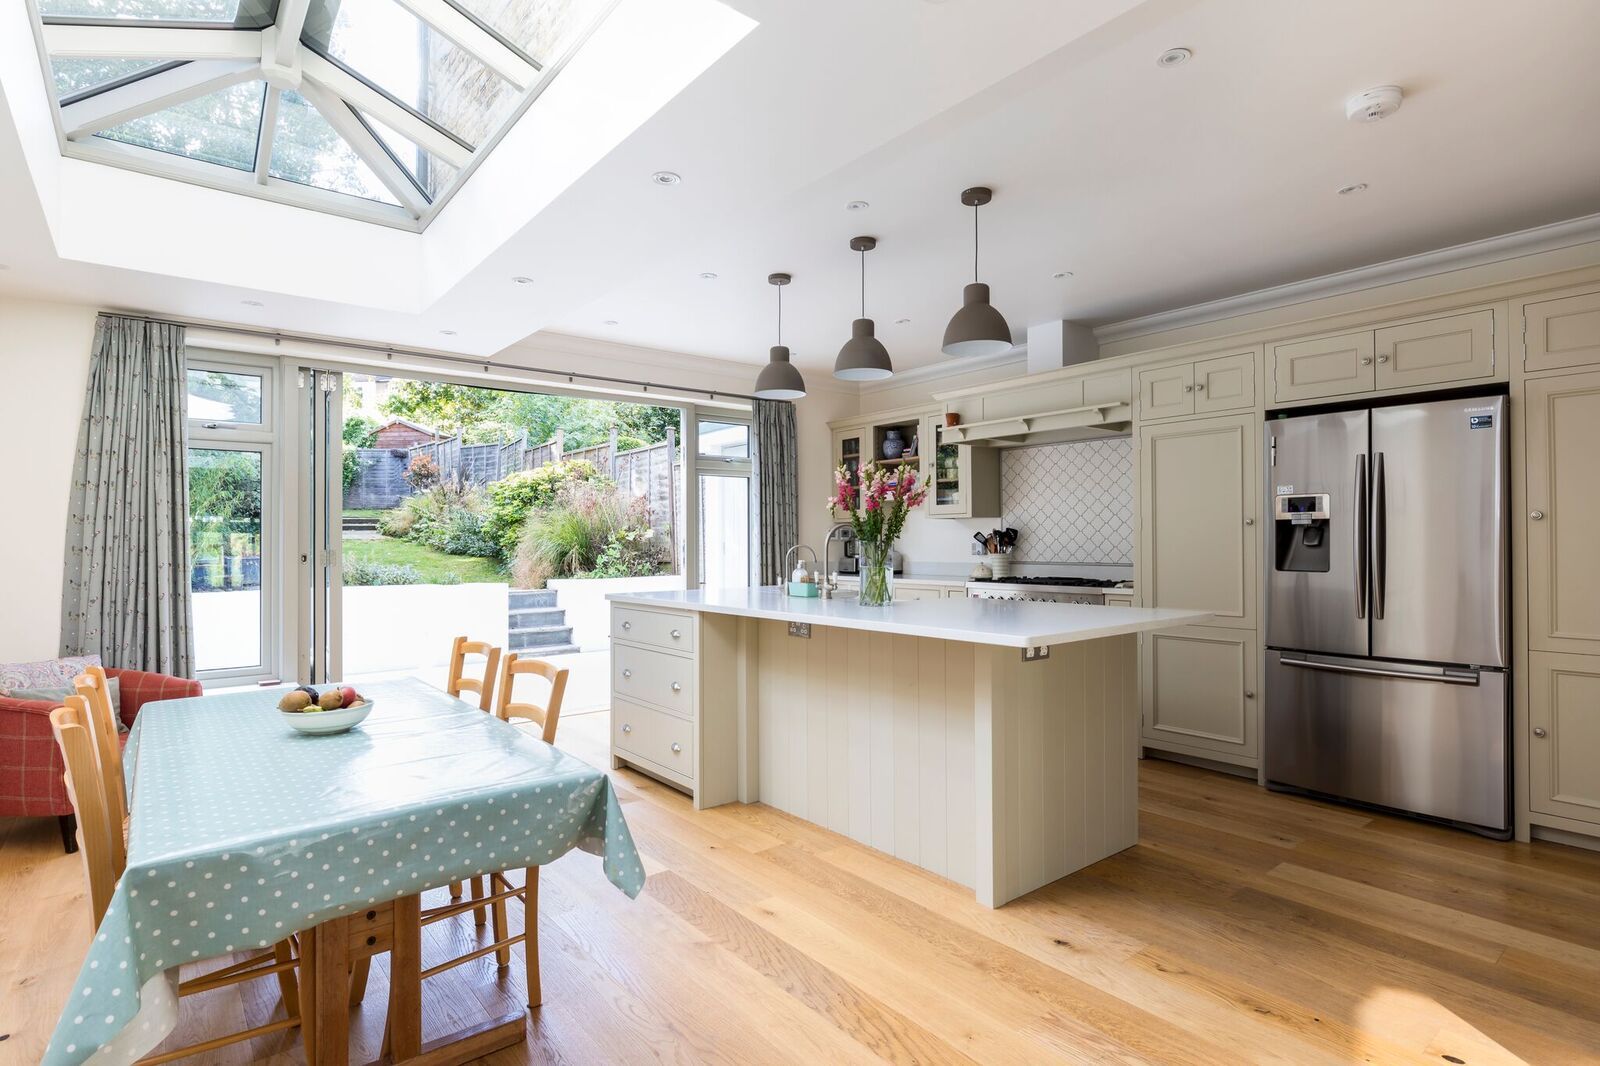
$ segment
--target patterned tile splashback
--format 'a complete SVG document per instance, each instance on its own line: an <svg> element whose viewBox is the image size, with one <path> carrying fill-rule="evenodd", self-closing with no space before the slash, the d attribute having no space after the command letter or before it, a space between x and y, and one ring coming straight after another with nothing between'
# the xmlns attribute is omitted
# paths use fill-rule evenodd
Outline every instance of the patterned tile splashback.
<svg viewBox="0 0 1600 1066"><path fill-rule="evenodd" d="M1001 459L1002 499L1005 524L1020 531L1014 556L1019 562L1129 565L1133 563L1134 482L1131 438L1119 437L1063 444L1005 450Z"/></svg>

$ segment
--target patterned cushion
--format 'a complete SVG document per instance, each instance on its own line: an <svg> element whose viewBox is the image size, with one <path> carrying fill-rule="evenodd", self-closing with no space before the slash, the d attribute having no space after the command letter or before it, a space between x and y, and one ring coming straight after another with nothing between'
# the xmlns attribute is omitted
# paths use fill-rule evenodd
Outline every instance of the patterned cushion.
<svg viewBox="0 0 1600 1066"><path fill-rule="evenodd" d="M76 694L74 688L53 686L48 688L30 689L13 689L3 693L11 699L47 701L57 705L61 704L65 698ZM107 677L107 688L112 707L113 715L121 732L127 732L128 726L121 720L121 693L119 680L114 677Z"/></svg>
<svg viewBox="0 0 1600 1066"><path fill-rule="evenodd" d="M88 666L102 666L99 654L85 655L17 664L0 664L0 694L8 694L15 689L51 689L71 686L73 679Z"/></svg>

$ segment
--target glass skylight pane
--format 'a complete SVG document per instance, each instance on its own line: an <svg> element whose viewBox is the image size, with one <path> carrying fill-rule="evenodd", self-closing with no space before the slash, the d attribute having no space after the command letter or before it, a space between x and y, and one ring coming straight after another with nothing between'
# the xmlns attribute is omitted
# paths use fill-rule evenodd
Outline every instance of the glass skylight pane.
<svg viewBox="0 0 1600 1066"><path fill-rule="evenodd" d="M253 170L265 88L264 82L255 81L238 84L105 130L96 136L246 171Z"/></svg>
<svg viewBox="0 0 1600 1066"><path fill-rule="evenodd" d="M605 8L605 0L448 0L454 5L488 26L542 64L547 65L559 59L572 43Z"/></svg>
<svg viewBox="0 0 1600 1066"><path fill-rule="evenodd" d="M106 85L165 65L166 61L156 60L111 58L50 57L52 73L58 97L64 99L87 90Z"/></svg>
<svg viewBox="0 0 1600 1066"><path fill-rule="evenodd" d="M474 147L491 138L516 106L519 97L514 87L393 0L314 0L302 40Z"/></svg>
<svg viewBox="0 0 1600 1066"><path fill-rule="evenodd" d="M297 92L286 90L281 96L269 170L271 176L318 188L398 206L399 202L354 150L307 100Z"/></svg>
<svg viewBox="0 0 1600 1066"><path fill-rule="evenodd" d="M47 21L52 18L79 18L210 23L240 28L260 28L272 23L275 18L278 0L39 0L40 15Z"/></svg>
<svg viewBox="0 0 1600 1066"><path fill-rule="evenodd" d="M424 191L430 201L437 199L457 178L459 170L435 156L369 115L362 113L361 118L408 172L417 185Z"/></svg>

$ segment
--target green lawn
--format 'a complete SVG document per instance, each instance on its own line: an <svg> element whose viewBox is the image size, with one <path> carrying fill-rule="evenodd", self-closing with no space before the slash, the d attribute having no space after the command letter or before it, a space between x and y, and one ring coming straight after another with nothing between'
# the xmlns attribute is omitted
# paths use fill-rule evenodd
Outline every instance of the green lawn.
<svg viewBox="0 0 1600 1066"><path fill-rule="evenodd" d="M371 509L345 508L342 513L344 517L367 518L380 518L386 511L379 509Z"/></svg>
<svg viewBox="0 0 1600 1066"><path fill-rule="evenodd" d="M407 564L417 568L425 583L436 583L445 575L455 573L463 583L502 582L508 580L495 562L489 559L449 555L416 543L385 537L374 539L343 539L343 549L346 560L386 564Z"/></svg>

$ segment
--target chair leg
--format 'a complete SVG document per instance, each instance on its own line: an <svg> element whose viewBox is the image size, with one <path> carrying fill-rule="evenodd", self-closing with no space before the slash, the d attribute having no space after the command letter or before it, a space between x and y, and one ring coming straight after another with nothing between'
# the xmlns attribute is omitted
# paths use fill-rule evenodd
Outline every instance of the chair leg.
<svg viewBox="0 0 1600 1066"><path fill-rule="evenodd" d="M364 998L370 970L371 957L364 957L354 961L351 966L350 976L349 1005L353 1007L359 1006Z"/></svg>
<svg viewBox="0 0 1600 1066"><path fill-rule="evenodd" d="M507 915L506 900L496 900L491 905L493 924L493 937L496 942L504 941L509 937ZM502 947L496 950L495 956L498 968L505 969L510 965L510 947ZM498 891L495 879L491 877L489 883L491 890Z"/></svg>
<svg viewBox="0 0 1600 1066"><path fill-rule="evenodd" d="M453 902L462 899L463 890L463 886L462 882L449 882L449 897Z"/></svg>
<svg viewBox="0 0 1600 1066"><path fill-rule="evenodd" d="M471 897L475 900L481 899L487 894L484 877L480 875L471 879ZM473 910L475 927L482 928L487 924L486 907L479 906Z"/></svg>
<svg viewBox="0 0 1600 1066"><path fill-rule="evenodd" d="M316 997L317 993L316 952L316 929L312 927L299 933L299 1011L303 1049L307 1066L316 1066Z"/></svg>
<svg viewBox="0 0 1600 1066"><path fill-rule="evenodd" d="M525 955L527 993L530 1008L538 1008L542 1002L542 992L539 969L538 924L538 908L539 866L526 868L524 904L525 938L523 943Z"/></svg>
<svg viewBox="0 0 1600 1066"><path fill-rule="evenodd" d="M298 1018L300 1014L299 991L295 969L285 969L276 974L286 1014L289 1018ZM275 960L279 963L285 963L294 959L294 953L288 940L276 942L274 949Z"/></svg>
<svg viewBox="0 0 1600 1066"><path fill-rule="evenodd" d="M58 816L58 825L65 852L69 854L75 853L79 850L76 838L77 819L74 814L65 814Z"/></svg>

